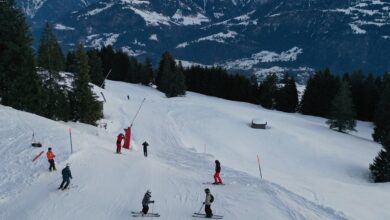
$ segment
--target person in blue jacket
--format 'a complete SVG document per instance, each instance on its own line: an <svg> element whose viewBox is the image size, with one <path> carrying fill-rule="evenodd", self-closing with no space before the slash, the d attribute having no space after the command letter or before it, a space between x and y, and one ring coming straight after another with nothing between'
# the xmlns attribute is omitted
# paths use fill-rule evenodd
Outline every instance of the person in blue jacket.
<svg viewBox="0 0 390 220"><path fill-rule="evenodd" d="M59 188L57 189L61 189L63 190L67 189L67 188L70 183L70 179L72 179L72 175L69 167L70 165L71 164L67 163L65 168L62 171L62 176L63 180Z"/></svg>

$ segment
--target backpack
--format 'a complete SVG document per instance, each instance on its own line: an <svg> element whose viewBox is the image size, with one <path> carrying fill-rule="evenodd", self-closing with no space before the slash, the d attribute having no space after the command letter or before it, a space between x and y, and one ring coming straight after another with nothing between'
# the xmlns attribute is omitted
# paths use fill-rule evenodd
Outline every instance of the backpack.
<svg viewBox="0 0 390 220"><path fill-rule="evenodd" d="M214 199L213 195L211 193L210 195L210 203L213 203Z"/></svg>

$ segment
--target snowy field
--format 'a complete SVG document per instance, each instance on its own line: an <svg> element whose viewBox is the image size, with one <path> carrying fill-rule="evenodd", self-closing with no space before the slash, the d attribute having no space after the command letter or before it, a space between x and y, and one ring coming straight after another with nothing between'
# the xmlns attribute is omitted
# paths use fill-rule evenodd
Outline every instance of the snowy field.
<svg viewBox="0 0 390 220"><path fill-rule="evenodd" d="M72 220L85 219L101 220L116 219L132 219L130 212L142 210L141 200L147 188L152 191L152 198L156 203L150 206L150 211L161 213L159 219L176 220L194 219L191 214L198 211L204 199L204 188L209 187L215 198L212 208L215 214L224 215L224 219L267 220L290 219L345 219L380 220L390 219L390 184L374 184L369 181L368 166L381 148L371 140L372 123L358 122L357 133L343 134L328 129L323 118L313 117L267 110L251 104L224 100L189 92L185 97L166 99L163 94L152 88L118 82L108 81L105 90L95 88L97 93L103 91L107 101L103 106L107 130L83 124L56 122L31 114L0 105L0 220L38 219ZM122 155L115 154L116 135L129 125L144 97L145 103L132 129L132 151L122 150ZM66 163L70 163L73 176L72 184L76 187L66 191L56 191L62 179L60 171ZM51 146L55 154L58 171L49 173L45 154L33 163L31 158ZM214 159L221 161L224 186L205 185L201 183L213 181ZM268 122L269 130L252 130L249 125L253 118L260 118ZM30 147L33 130L37 141L43 142L43 149ZM149 142L149 157L143 157L141 145L145 140ZM74 153L70 154L69 127L72 131ZM263 180L259 178L257 155L260 156Z"/></svg>

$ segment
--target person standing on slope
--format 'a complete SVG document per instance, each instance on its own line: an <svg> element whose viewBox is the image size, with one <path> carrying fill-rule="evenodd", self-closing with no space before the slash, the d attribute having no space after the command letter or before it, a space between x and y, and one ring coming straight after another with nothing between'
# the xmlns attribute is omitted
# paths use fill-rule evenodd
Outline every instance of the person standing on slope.
<svg viewBox="0 0 390 220"><path fill-rule="evenodd" d="M215 160L215 167L214 182L213 184L223 184L220 176L221 168L221 166L219 160Z"/></svg>
<svg viewBox="0 0 390 220"><path fill-rule="evenodd" d="M142 210L142 214L145 215L148 213L149 207L149 203L153 203L156 201L152 201L150 200L151 198L151 191L149 190L147 190L143 198L142 203L143 208Z"/></svg>
<svg viewBox="0 0 390 220"><path fill-rule="evenodd" d="M46 153L48 161L50 165L49 168L50 173L52 170L56 171L55 163L54 159L55 155L52 151L52 148L49 147L48 150L47 155Z"/></svg>
<svg viewBox="0 0 390 220"><path fill-rule="evenodd" d="M67 163L65 168L62 171L62 176L63 180L59 188L57 189L61 189L63 190L67 189L68 186L70 182L70 179L72 179L72 175L69 167L70 165L71 164Z"/></svg>
<svg viewBox="0 0 390 220"><path fill-rule="evenodd" d="M120 133L119 135L118 133L116 145L117 145L116 153L120 154L121 153L122 141L122 140L126 139L125 138L124 134Z"/></svg>
<svg viewBox="0 0 390 220"><path fill-rule="evenodd" d="M206 218L211 218L213 215L211 208L211 204L214 200L214 196L210 193L210 189L208 188L206 188L205 191L206 195L205 200L206 201L202 203L206 206L205 207Z"/></svg>
<svg viewBox="0 0 390 220"><path fill-rule="evenodd" d="M144 156L147 157L147 148L149 145L146 141L142 144L143 146L143 148Z"/></svg>

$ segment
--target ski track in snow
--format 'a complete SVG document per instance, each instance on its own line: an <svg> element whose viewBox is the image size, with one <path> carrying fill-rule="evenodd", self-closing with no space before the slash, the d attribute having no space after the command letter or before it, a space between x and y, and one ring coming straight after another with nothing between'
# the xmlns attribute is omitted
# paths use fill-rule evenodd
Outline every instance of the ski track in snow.
<svg viewBox="0 0 390 220"><path fill-rule="evenodd" d="M205 185L201 183L212 181L216 148L212 143L208 143L206 152L202 152L203 147L201 142L188 138L188 122L195 126L208 127L203 121L190 120L185 111L191 109L197 112L195 117L203 115L207 118L218 120L213 111L222 116L231 114L236 109L212 108L196 104L199 97L191 94L186 97L168 99L152 88L108 81L106 91L95 87L98 92L103 91L107 101L104 107L105 120L108 124L107 130L76 123L59 123L0 106L0 145L0 164L0 219L130 219L130 211L138 211L142 208L141 203L144 192L149 188L152 192L152 199L157 202L150 206L150 211L159 212L162 219L194 219L191 214L198 211L204 199L204 188L209 187L215 198L212 208L215 214L223 215L225 219L348 219L344 213L323 205L323 198L311 189L306 190L318 199L310 200L268 180L260 180L257 176L233 168L232 164L222 164L222 178L227 185L221 186ZM147 99L135 122L132 132L132 151L122 150L122 155L114 154L116 135L129 125L143 98ZM72 174L74 178L70 183L78 186L65 191L56 191L61 181L60 172L66 162L71 162ZM31 167L31 160L35 154L52 146L56 157L58 171L51 173L47 172L48 164L44 153ZM31 128L44 144L43 148L33 149L29 146L32 133ZM145 139L150 143L148 159L143 157L141 144ZM70 155L69 146L68 127L72 127L74 154ZM309 118L307 124L301 128L311 131ZM213 103L231 102L212 98ZM234 123L240 123L240 119L235 119ZM130 94L130 101L125 97Z"/></svg>

